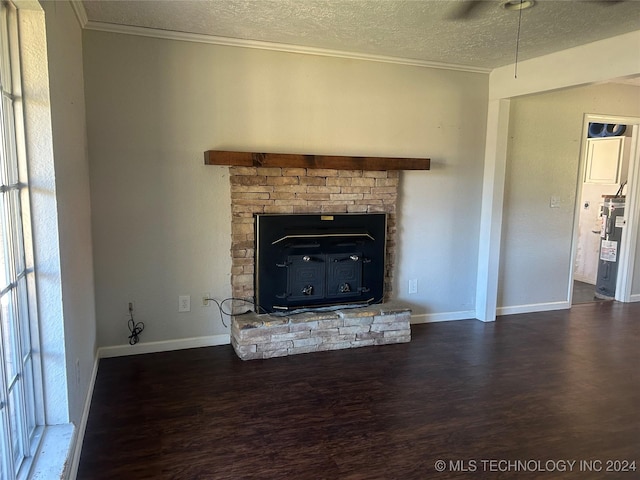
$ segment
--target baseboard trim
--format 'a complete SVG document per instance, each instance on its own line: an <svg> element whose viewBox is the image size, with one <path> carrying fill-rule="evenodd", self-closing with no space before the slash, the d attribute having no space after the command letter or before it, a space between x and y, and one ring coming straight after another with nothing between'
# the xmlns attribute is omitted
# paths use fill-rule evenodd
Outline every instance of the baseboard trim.
<svg viewBox="0 0 640 480"><path fill-rule="evenodd" d="M72 447L73 448L70 465L67 478L69 480L76 480L82 448L92 399L96 380L99 362L99 357L96 353L90 380L85 399L82 416L79 424L76 429L75 436Z"/></svg>
<svg viewBox="0 0 640 480"><path fill-rule="evenodd" d="M177 350L230 344L230 334L222 334L216 335L154 342L140 343L133 345L120 345L101 347L98 350L98 358L107 358L132 355L163 352Z"/></svg>
<svg viewBox="0 0 640 480"><path fill-rule="evenodd" d="M640 294L632 294L634 295L630 295L629 300L631 302L640 302Z"/></svg>
<svg viewBox="0 0 640 480"><path fill-rule="evenodd" d="M567 309L571 308L571 304L567 301L561 301L559 302L554 302L522 305L506 307L498 307L496 313L498 316L505 315L509 315L527 313L531 313Z"/></svg>
<svg viewBox="0 0 640 480"><path fill-rule="evenodd" d="M410 323L413 324L419 324L440 322L464 320L475 319L475 310L470 310L468 311L464 311L440 313L436 313L412 315Z"/></svg>

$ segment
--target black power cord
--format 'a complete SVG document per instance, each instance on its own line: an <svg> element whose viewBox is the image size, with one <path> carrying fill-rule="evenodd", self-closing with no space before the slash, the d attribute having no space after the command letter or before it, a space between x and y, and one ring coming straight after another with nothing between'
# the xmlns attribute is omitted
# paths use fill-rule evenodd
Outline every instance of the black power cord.
<svg viewBox="0 0 640 480"><path fill-rule="evenodd" d="M131 303L129 305L129 313L130 317L128 321L128 327L131 333L128 338L129 338L129 344L133 345L137 344L139 340L139 336L144 329L144 323L140 322L136 323L133 316L133 307Z"/></svg>
<svg viewBox="0 0 640 480"><path fill-rule="evenodd" d="M206 301L211 301L215 303L218 308L221 317L221 321L225 328L229 328L225 322L224 317L226 316L230 318L233 316L243 315L251 312L252 310L249 309L243 312L238 313L234 313L231 311L224 311L224 303L231 301L240 301L252 305L254 305L252 301L247 299L234 297L230 297L223 300L219 302L213 298L205 298Z"/></svg>
<svg viewBox="0 0 640 480"><path fill-rule="evenodd" d="M232 297L224 299L220 302L213 298L204 298L204 300L214 302L219 310L222 323L225 328L229 328L225 322L224 317L230 317L244 315L254 311L259 314L261 313L267 313L265 309L256 304L251 300L245 298ZM295 316L302 313L313 312L325 312L339 310L352 309L365 307L383 302L383 298L375 299L371 299L359 303L325 306L305 307L279 312L272 312L268 314L275 317ZM225 311L224 304L230 301L240 301L253 307L253 309L248 309L242 312L234 313L231 311Z"/></svg>

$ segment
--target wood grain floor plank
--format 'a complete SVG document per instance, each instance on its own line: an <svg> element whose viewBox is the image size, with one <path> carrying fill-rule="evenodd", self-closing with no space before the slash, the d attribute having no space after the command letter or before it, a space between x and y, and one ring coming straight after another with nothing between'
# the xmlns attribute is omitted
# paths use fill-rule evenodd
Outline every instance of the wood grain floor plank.
<svg viewBox="0 0 640 480"><path fill-rule="evenodd" d="M634 460L640 468L640 305L610 302L575 306L572 310L501 317L489 325L473 320L412 326L412 343L301 355L247 362L238 359L229 345L101 360L85 436L78 475L78 480L127 479L348 479L499 478L638 478L638 474L577 471L533 472L485 472L479 462L484 459L527 460ZM476 472L453 472L448 461L467 462L476 460ZM445 472L436 472L435 463L439 458L448 462Z"/></svg>

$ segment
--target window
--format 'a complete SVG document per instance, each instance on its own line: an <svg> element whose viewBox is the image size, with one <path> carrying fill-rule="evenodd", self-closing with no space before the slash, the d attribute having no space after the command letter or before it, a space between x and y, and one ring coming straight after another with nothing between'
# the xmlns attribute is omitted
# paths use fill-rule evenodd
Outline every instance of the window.
<svg viewBox="0 0 640 480"><path fill-rule="evenodd" d="M0 480L26 478L41 436L43 419L39 370L33 359L34 344L38 341L37 326L29 307L29 299L32 290L29 285L30 263L29 238L25 238L24 219L28 219L28 195L24 157L24 145L20 73L16 42L17 36L17 11L11 3L1 4L0 27L0 84L2 100L0 108L0 227L0 346L0 448L2 459L0 470Z"/></svg>

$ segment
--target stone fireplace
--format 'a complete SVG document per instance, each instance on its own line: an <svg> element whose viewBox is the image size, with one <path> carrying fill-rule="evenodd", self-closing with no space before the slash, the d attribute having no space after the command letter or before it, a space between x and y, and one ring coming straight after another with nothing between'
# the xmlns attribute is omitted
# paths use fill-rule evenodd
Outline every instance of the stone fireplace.
<svg viewBox="0 0 640 480"><path fill-rule="evenodd" d="M254 285L255 267L255 214L330 214L353 213L386 213L386 239L384 285L384 299L388 300L392 291L393 273L395 260L396 208L399 174L398 170L380 171L298 168L254 167L241 167L233 166L228 169L230 173L232 220L232 264L231 281L233 298L253 299L255 295Z"/></svg>
<svg viewBox="0 0 640 480"><path fill-rule="evenodd" d="M232 270L231 279L233 296L253 301L256 296L256 218L266 218L269 214L294 215L316 218L333 218L344 215L382 214L377 216L383 218L382 229L371 236L384 237L380 266L381 286L374 292L374 303L384 301L380 304L340 310L277 316L254 313L233 316L231 342L238 356L243 360L268 358L293 354L405 342L410 341L410 309L389 302L392 289L396 244L396 206L399 178L398 170L346 170L340 169L230 166L232 220ZM355 242L354 251L345 256L342 251L329 262L345 270L357 270L356 265L369 255L360 251L366 242ZM370 288L355 281L345 281L337 284L337 290ZM301 298L313 296L313 287L306 296L304 290L313 284L295 285L295 291ZM303 254L299 259L306 276L305 265L311 264L312 256ZM351 233L364 232L366 228L356 226ZM245 305L239 305L235 312L245 309ZM296 255L292 255L288 261L297 261Z"/></svg>

